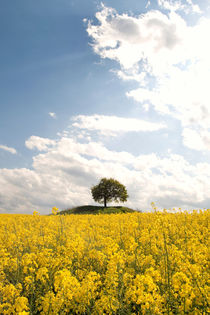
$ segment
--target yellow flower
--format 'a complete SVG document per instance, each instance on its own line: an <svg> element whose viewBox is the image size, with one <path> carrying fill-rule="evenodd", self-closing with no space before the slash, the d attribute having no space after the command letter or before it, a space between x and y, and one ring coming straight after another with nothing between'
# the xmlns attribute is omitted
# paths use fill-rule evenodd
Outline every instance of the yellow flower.
<svg viewBox="0 0 210 315"><path fill-rule="evenodd" d="M19 312L27 311L29 309L28 306L28 299L25 297L18 297L15 301L14 307L15 307L16 312L20 313Z"/></svg>
<svg viewBox="0 0 210 315"><path fill-rule="evenodd" d="M101 215L37 216L0 214L0 314L16 314L23 315L28 314L35 309L42 315L49 314L53 315L62 314L115 314L119 312L126 314L151 314L158 315L175 312L179 314L208 314L209 272L208 268L209 250L209 216L210 210L188 212L178 211L174 213L166 211L155 211L148 213L138 213ZM58 208L53 208L54 214L58 212Z"/></svg>
<svg viewBox="0 0 210 315"><path fill-rule="evenodd" d="M52 208L52 212L55 216L59 211L59 209L55 207Z"/></svg>

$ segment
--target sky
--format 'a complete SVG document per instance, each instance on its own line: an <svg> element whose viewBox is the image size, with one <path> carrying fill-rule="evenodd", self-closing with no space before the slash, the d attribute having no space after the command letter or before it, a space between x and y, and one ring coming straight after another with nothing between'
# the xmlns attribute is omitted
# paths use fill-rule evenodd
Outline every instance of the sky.
<svg viewBox="0 0 210 315"><path fill-rule="evenodd" d="M199 209L210 207L210 44L210 1L180 0L129 0L114 1L110 0L18 0L8 1L0 0L0 213L31 213L35 210L43 214L49 213L54 206L61 210L87 204L95 204L89 189L104 177L116 179L126 186L129 196L125 205L137 210L150 211L152 201L160 209L166 208Z"/></svg>

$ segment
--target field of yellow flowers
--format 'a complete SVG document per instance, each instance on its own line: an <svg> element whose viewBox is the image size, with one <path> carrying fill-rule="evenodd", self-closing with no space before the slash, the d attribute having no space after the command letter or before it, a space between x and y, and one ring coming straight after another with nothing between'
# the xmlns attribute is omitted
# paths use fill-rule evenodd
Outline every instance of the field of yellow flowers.
<svg viewBox="0 0 210 315"><path fill-rule="evenodd" d="M36 212L32 215L0 215L0 314L129 314L209 314L209 275L208 230L209 210L173 213L164 212L99 215L65 215L41 216Z"/></svg>

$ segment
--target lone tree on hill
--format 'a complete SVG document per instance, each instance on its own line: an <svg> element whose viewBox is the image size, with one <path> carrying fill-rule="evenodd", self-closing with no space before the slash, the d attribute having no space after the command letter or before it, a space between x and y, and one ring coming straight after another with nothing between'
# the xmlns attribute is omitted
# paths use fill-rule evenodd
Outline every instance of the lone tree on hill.
<svg viewBox="0 0 210 315"><path fill-rule="evenodd" d="M114 200L115 202L119 202L119 201L123 202L127 201L128 196L127 191L125 186L116 180L111 178L107 179L108 178L102 178L99 183L98 185L92 187L91 190L92 196L95 201L100 203L104 203L104 207L108 206L107 205L107 202L110 202Z"/></svg>

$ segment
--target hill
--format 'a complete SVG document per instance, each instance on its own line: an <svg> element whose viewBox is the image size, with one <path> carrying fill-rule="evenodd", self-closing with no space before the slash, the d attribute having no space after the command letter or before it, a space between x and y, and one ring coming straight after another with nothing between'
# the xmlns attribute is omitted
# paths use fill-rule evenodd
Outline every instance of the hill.
<svg viewBox="0 0 210 315"><path fill-rule="evenodd" d="M60 215L79 214L103 214L122 213L128 213L135 212L137 211L126 207L119 206L115 207L107 207L105 208L101 206L84 205L86 206L81 206L64 210L60 211L59 213Z"/></svg>

